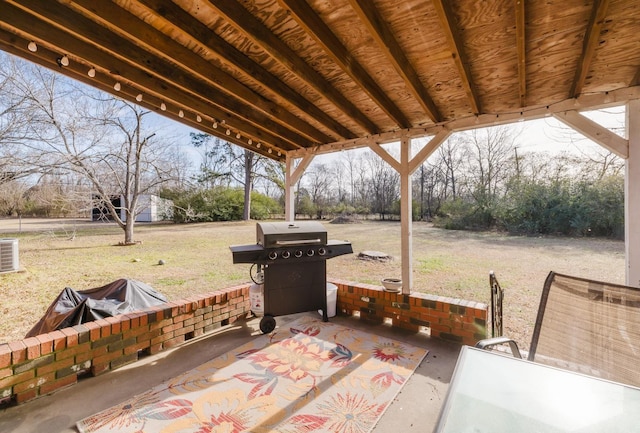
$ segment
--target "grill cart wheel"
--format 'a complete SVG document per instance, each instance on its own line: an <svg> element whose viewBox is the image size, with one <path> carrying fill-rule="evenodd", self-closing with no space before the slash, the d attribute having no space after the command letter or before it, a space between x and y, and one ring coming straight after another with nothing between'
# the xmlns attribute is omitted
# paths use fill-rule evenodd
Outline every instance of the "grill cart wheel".
<svg viewBox="0 0 640 433"><path fill-rule="evenodd" d="M276 325L276 321L274 317L270 315L265 315L261 320L259 326L263 334L267 334L271 332L275 329Z"/></svg>

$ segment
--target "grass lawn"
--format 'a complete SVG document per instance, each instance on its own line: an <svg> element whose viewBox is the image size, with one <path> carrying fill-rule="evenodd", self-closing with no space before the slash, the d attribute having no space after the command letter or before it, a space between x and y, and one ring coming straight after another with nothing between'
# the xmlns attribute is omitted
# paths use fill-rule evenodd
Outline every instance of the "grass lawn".
<svg viewBox="0 0 640 433"><path fill-rule="evenodd" d="M52 301L65 286L83 290L103 285L119 278L131 278L147 283L172 300L249 281L249 265L233 265L229 245L255 243L255 223L238 222L183 225L163 224L137 225L135 239L142 243L132 246L116 246L123 238L123 232L115 226L102 223L74 225L57 219L45 226L36 226L13 234L10 227L3 230L2 237L19 237L20 264L21 272L0 274L0 342L21 339L38 320ZM550 270L573 275L624 284L624 242L587 238L516 237L487 232L476 233L435 229L429 223L416 222L413 226L414 291L489 303L488 272L493 269L505 291L504 320L505 334L515 337L527 348L544 279ZM379 285L382 278L400 278L400 224L396 222L365 222L355 224L325 224L329 238L352 241L354 253L329 260L327 266L329 277ZM396 257L392 262L382 263L357 260L357 253L366 250L382 251Z"/></svg>

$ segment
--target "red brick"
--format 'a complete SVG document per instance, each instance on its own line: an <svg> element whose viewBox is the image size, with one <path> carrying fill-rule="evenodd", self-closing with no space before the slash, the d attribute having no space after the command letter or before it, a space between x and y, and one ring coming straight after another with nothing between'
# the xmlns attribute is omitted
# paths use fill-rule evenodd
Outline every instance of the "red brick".
<svg viewBox="0 0 640 433"><path fill-rule="evenodd" d="M91 373L93 376L97 376L110 370L110 365L109 363L101 364L96 364L95 361L94 361L91 367Z"/></svg>
<svg viewBox="0 0 640 433"><path fill-rule="evenodd" d="M182 322L193 317L193 314L183 314L173 317L173 323L177 323Z"/></svg>
<svg viewBox="0 0 640 433"><path fill-rule="evenodd" d="M163 348L165 348L165 349L177 346L181 344L185 341L184 339L184 335L181 335L166 341L163 344Z"/></svg>
<svg viewBox="0 0 640 433"><path fill-rule="evenodd" d="M160 344L174 337L173 333L165 333L153 338L150 341L150 343L153 347L153 345Z"/></svg>
<svg viewBox="0 0 640 433"><path fill-rule="evenodd" d="M137 342L149 341L161 335L161 331L159 330L153 330L148 332L147 332L140 335L136 338Z"/></svg>
<svg viewBox="0 0 640 433"><path fill-rule="evenodd" d="M195 328L194 327L192 324L191 326L183 327L179 329L176 330L174 334L177 336L184 335L190 332L193 332Z"/></svg>
<svg viewBox="0 0 640 433"><path fill-rule="evenodd" d="M11 368L1 368L0 371L0 379L10 376L13 374L13 369Z"/></svg>
<svg viewBox="0 0 640 433"><path fill-rule="evenodd" d="M100 327L100 338L102 338L107 337L111 335L111 324L104 319L99 319L94 322Z"/></svg>
<svg viewBox="0 0 640 433"><path fill-rule="evenodd" d="M38 396L38 391L35 389L31 389L29 390L19 394L15 394L15 397L16 403L21 404L34 399Z"/></svg>
<svg viewBox="0 0 640 433"><path fill-rule="evenodd" d="M45 355L51 353L53 350L53 339L51 335L47 333L48 334L43 334L39 335L36 337L40 343L40 347L41 355Z"/></svg>
<svg viewBox="0 0 640 433"><path fill-rule="evenodd" d="M27 370L27 371L0 379L0 389L9 387L19 383L27 381L35 377L35 372L32 370Z"/></svg>
<svg viewBox="0 0 640 433"><path fill-rule="evenodd" d="M141 315L139 317L139 326L144 326L148 325L148 317L146 314L142 314L141 312Z"/></svg>
<svg viewBox="0 0 640 433"><path fill-rule="evenodd" d="M22 341L15 341L7 343L12 352L12 364L17 364L23 362L27 360L27 351L26 347Z"/></svg>
<svg viewBox="0 0 640 433"><path fill-rule="evenodd" d="M35 377L31 379L14 385L13 390L12 389L14 395L15 394L23 393L28 390L32 389L36 389L39 379Z"/></svg>
<svg viewBox="0 0 640 433"><path fill-rule="evenodd" d="M53 341L53 350L56 351L62 350L66 348L67 340L65 334L58 330L51 332L50 335Z"/></svg>
<svg viewBox="0 0 640 433"><path fill-rule="evenodd" d="M93 349L90 353L91 353L91 358L95 358L106 354L107 352L108 354L108 346L106 345L104 345Z"/></svg>
<svg viewBox="0 0 640 433"><path fill-rule="evenodd" d="M108 317L104 320L111 324L111 334L117 334L121 333L121 319L118 315L117 317Z"/></svg>
<svg viewBox="0 0 640 433"><path fill-rule="evenodd" d="M164 334L168 334L176 330L181 328L183 326L179 323L175 323L177 324L173 324L163 327L162 329L162 333Z"/></svg>
<svg viewBox="0 0 640 433"><path fill-rule="evenodd" d="M432 336L434 331L438 333L438 334L442 332L449 333L451 333L452 330L450 326L446 326L441 324L436 324L432 323L431 326L432 332Z"/></svg>
<svg viewBox="0 0 640 433"><path fill-rule="evenodd" d="M162 351L162 344L154 344L149 347L149 352L151 355L156 354Z"/></svg>
<svg viewBox="0 0 640 433"><path fill-rule="evenodd" d="M74 358L70 358L62 359L63 360L53 362L53 363L45 365L36 369L37 375L42 376L55 371L65 368L69 367L75 363Z"/></svg>
<svg viewBox="0 0 640 433"><path fill-rule="evenodd" d="M78 345L78 333L75 329L71 328L65 328L60 331L66 336L67 340L67 347L72 347Z"/></svg>
<svg viewBox="0 0 640 433"><path fill-rule="evenodd" d="M0 369L11 365L12 353L12 351L8 344L0 344Z"/></svg>
<svg viewBox="0 0 640 433"><path fill-rule="evenodd" d="M140 327L140 315L135 313L133 313L127 315L130 321L131 325L131 330L136 329Z"/></svg>
<svg viewBox="0 0 640 433"><path fill-rule="evenodd" d="M122 333L123 332L129 330L131 327L131 323L130 318L126 315L122 315L120 316L121 320L120 323Z"/></svg>
<svg viewBox="0 0 640 433"><path fill-rule="evenodd" d="M141 342L134 345L129 345L131 346L124 347L123 351L124 355L129 355L148 348L150 344L148 341L144 341L146 342Z"/></svg>
<svg viewBox="0 0 640 433"><path fill-rule="evenodd" d="M89 331L90 336L90 340L93 341L100 339L100 325L96 323L94 322L96 321L90 321L92 322L87 322L83 324Z"/></svg>
<svg viewBox="0 0 640 433"><path fill-rule="evenodd" d="M84 353L91 352L91 343L87 342L80 345L76 345L59 352L56 352L56 360L60 360L72 357L74 357L79 354Z"/></svg>
<svg viewBox="0 0 640 433"><path fill-rule="evenodd" d="M31 360L37 358L41 356L40 341L35 337L30 337L23 340L23 344L26 346L27 354L27 359Z"/></svg>
<svg viewBox="0 0 640 433"><path fill-rule="evenodd" d="M54 381L43 384L40 388L40 394L43 395L49 394L53 392L63 388L77 383L77 377L74 373L74 375L70 375Z"/></svg>
<svg viewBox="0 0 640 433"><path fill-rule="evenodd" d="M98 365L99 365L108 363L124 355L122 351L115 351L117 352L110 353L104 354L106 355L95 357L92 362Z"/></svg>

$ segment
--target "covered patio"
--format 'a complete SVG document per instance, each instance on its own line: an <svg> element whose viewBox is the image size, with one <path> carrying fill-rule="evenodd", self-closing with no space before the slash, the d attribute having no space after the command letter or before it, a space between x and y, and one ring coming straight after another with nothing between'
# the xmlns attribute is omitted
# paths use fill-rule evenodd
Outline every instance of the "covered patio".
<svg viewBox="0 0 640 433"><path fill-rule="evenodd" d="M66 433L78 433L74 425L76 421L118 404L159 384L227 352L260 335L258 318L236 322L183 344L127 365L107 374L79 382L74 386L63 389L52 395L0 411L0 429L7 432L24 433L42 431ZM377 433L396 433L399 429L403 431L430 432L435 425L461 346L456 343L448 342L378 324L365 323L353 317L339 316L331 319L331 322L409 343L429 350L429 354L414 373L385 413L372 432ZM296 315L279 317L278 321L284 326L298 317L312 315L314 313L301 313Z"/></svg>
<svg viewBox="0 0 640 433"><path fill-rule="evenodd" d="M465 130L553 116L626 160L626 284L640 287L640 187L640 62L640 0L604 0L584 1L466 0L451 2L440 0L332 0L198 1L178 0L96 1L80 0L17 0L0 2L0 48L244 148L286 164L286 219L294 220L294 186L316 155L367 146L399 172L401 180L402 293L390 295L378 287L338 280L338 321L352 327L367 326L429 348L430 353L374 431L429 431L436 418L461 344L471 344L486 336L487 306L470 300L440 299L413 292L411 176L450 135ZM159 381L193 365L190 361L250 338L254 322L245 322L248 287L223 289L156 311L158 323L217 305L238 305L213 325L159 339L130 340L123 337L127 330L147 326L152 313L110 321L40 339L13 343L0 350L0 371L11 371L0 383L20 403L40 399L0 412L0 427L28 432L46 425L52 431L62 431L79 418L114 404L136 390L128 380L140 369L161 365ZM580 112L614 105L626 105L626 137L621 137L583 116ZM58 365L54 379L38 378L39 361L60 349L74 359L70 365ZM131 351L119 347L116 354L94 352L93 343L115 335L131 343ZM76 383L78 370L100 377ZM387 152L385 144L398 143L399 155ZM112 385L118 393L108 397L99 389ZM375 309L371 301L388 302L389 308ZM72 355L67 349L76 345L87 348ZM72 384L76 385L50 396L44 395ZM140 349L152 356L137 360Z"/></svg>

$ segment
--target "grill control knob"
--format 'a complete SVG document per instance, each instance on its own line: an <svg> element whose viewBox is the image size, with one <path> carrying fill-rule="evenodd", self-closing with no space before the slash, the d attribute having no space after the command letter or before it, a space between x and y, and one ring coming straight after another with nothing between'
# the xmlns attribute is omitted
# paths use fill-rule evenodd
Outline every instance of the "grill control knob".
<svg viewBox="0 0 640 433"><path fill-rule="evenodd" d="M327 250L324 248L322 247L318 249L318 254L321 256L323 256L327 254Z"/></svg>
<svg viewBox="0 0 640 433"><path fill-rule="evenodd" d="M307 252L307 256L311 257L312 256L316 253L315 252L313 249L309 249Z"/></svg>
<svg viewBox="0 0 640 433"><path fill-rule="evenodd" d="M278 256L276 251L273 251L269 253L268 256L270 260L275 260L277 257Z"/></svg>
<svg viewBox="0 0 640 433"><path fill-rule="evenodd" d="M288 259L290 257L291 253L288 251L283 251L281 255L283 257L281 258Z"/></svg>
<svg viewBox="0 0 640 433"><path fill-rule="evenodd" d="M296 250L294 254L296 258L298 258L302 257L303 253L302 250Z"/></svg>

